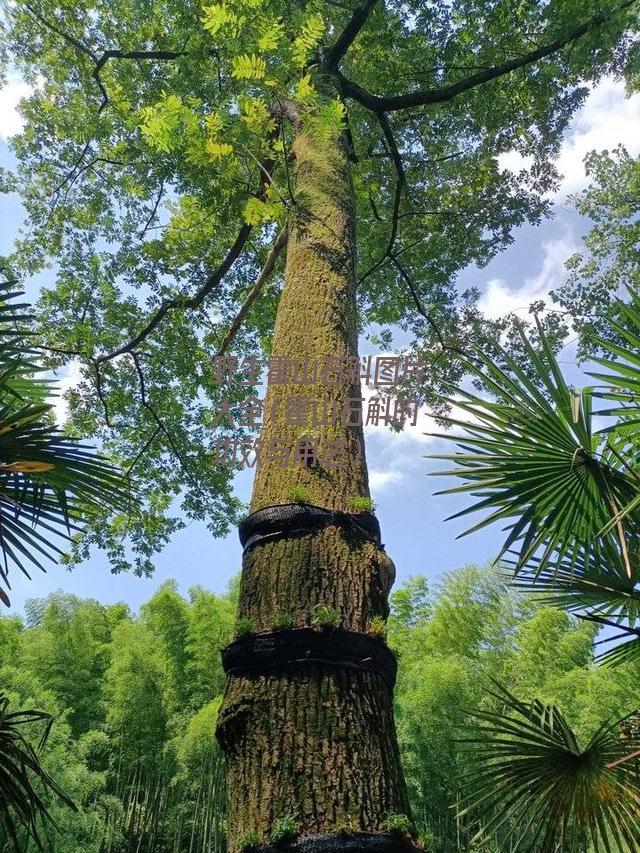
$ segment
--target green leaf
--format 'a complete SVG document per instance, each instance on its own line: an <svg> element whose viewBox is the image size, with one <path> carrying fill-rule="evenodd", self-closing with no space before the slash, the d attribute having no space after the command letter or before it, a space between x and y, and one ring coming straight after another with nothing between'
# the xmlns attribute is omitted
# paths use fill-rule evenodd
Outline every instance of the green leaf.
<svg viewBox="0 0 640 853"><path fill-rule="evenodd" d="M535 700L530 703L522 702L495 681L496 688L492 695L501 707L500 711L475 711L470 715L473 721L460 740L467 769L464 787L466 799L459 816L480 819L481 827L474 840L490 835L495 837L499 850L580 853L592 844L595 850L632 850L640 836L640 782L634 762L627 759L640 748L640 740L637 735L623 741L620 736L621 720L608 721L597 730L584 748L580 748L575 734L558 708Z"/></svg>

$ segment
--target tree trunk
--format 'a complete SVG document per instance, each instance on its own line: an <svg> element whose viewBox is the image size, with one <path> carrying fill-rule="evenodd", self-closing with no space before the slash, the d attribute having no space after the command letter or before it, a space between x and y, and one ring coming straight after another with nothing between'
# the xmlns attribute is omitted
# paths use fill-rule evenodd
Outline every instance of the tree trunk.
<svg viewBox="0 0 640 853"><path fill-rule="evenodd" d="M264 845L280 818L291 818L303 836L340 832L382 831L388 814L409 814L393 719L392 686L377 673L315 663L252 674L231 674L219 718L218 733L227 761L229 849L237 853L243 835L254 832ZM323 141L300 132L294 144L295 204L290 222L284 286L276 319L272 355L321 363L323 356L354 357L357 353L354 196L345 139L337 136ZM278 619L297 628L312 627L320 605L339 612L339 628L362 633L388 616L387 596L395 573L392 561L375 541L349 534L342 525L332 524L317 530L260 543L244 554L238 617L250 621L252 633L273 631ZM307 429L285 422L291 397L302 397L320 415L361 396L359 375L344 383L318 376L315 384L276 384L269 380L262 434L262 455L258 464L250 509L299 501L303 489L305 503L353 514L355 498L369 497L362 425L346 425L336 418ZM294 443L309 434L318 440L319 464L311 466L292 460L287 468L265 457L265 451L274 437ZM339 468L323 463L323 448L342 440L346 449ZM296 406L304 414L304 401Z"/></svg>

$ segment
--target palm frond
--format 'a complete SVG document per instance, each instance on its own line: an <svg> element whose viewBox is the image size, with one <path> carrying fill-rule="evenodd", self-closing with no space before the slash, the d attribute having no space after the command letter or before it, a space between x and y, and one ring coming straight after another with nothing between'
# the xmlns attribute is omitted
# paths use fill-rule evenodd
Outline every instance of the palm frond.
<svg viewBox="0 0 640 853"><path fill-rule="evenodd" d="M542 329L538 326L543 353L537 354L521 330L523 345L528 357L531 377L503 351L501 368L484 355L466 365L470 373L480 379L493 395L489 400L454 387L451 402L469 415L469 420L449 419L463 431L463 437L441 436L458 442L458 453L431 457L455 462L455 467L435 473L463 479L463 484L437 494L469 493L478 500L452 518L483 509L489 513L465 534L497 521L505 522L508 534L499 555L512 574L515 587L538 594L543 602L553 604L599 624L619 630L600 659L610 664L640 659L640 637L637 627L640 608L640 479L632 446L637 445L640 405L630 412L627 404L617 425L600 434L593 431L592 389L585 389L579 394L567 385ZM634 318L640 335L640 298L633 309L621 313L630 329ZM601 360L621 375L623 384L631 381L626 364ZM630 345L640 338L623 326L617 329L621 338L626 334ZM624 392L598 392L614 399L629 392L625 384ZM640 357L632 354L627 361L640 371Z"/></svg>
<svg viewBox="0 0 640 853"><path fill-rule="evenodd" d="M484 354L476 361L467 360L466 369L486 386L494 397L487 399L453 386L450 403L467 414L468 420L449 418L449 423L462 431L462 436L440 435L458 442L458 453L428 457L455 463L453 467L436 472L436 476L454 476L464 483L436 494L470 493L477 501L450 518L484 510L487 514L462 535L470 533L495 522L504 522L508 533L501 554L517 546L516 572L538 554L537 571L541 571L553 561L575 557L584 543L593 541L609 524L620 507L628 504L637 495L638 485L634 476L620 464L617 458L592 431L592 388L583 389L579 394L567 385L543 331L539 325L542 353L536 352L521 329L522 342L532 371L532 377L511 357L502 351L503 369ZM627 521L632 531L640 531L640 513L632 513Z"/></svg>
<svg viewBox="0 0 640 853"><path fill-rule="evenodd" d="M607 645L608 649L600 654L599 661L617 665L625 660L640 659L640 546L627 539L629 562L625 561L616 535L609 534L575 552L571 559L565 558L553 561L540 569L537 556L533 556L522 570L512 578L517 558L502 561L509 572L509 579L513 587L536 595L538 603L556 606L580 617L611 629L600 642ZM629 576L628 565L633 569Z"/></svg>
<svg viewBox="0 0 640 853"><path fill-rule="evenodd" d="M468 767L465 783L465 802L459 816L481 820L482 826L474 840L490 835L496 839L500 850L504 849L542 853L578 853L592 845L595 850L615 851L635 849L640 833L640 778L635 764L627 759L640 745L637 733L622 740L620 730L625 719L605 723L594 734L585 748L581 749L574 733L559 709L536 700L527 705L495 681L493 696L501 706L500 712L476 711L471 716L473 721L461 741Z"/></svg>
<svg viewBox="0 0 640 853"><path fill-rule="evenodd" d="M42 767L36 750L28 738L27 732L36 725L43 729L38 747L38 751L44 747L52 725L52 716L43 712L30 710L9 712L9 699L0 695L0 803L0 823L19 850L18 834L20 827L24 830L40 850L44 850L39 833L39 822L52 820L45 799L45 792L49 791L72 809L77 809L72 801Z"/></svg>
<svg viewBox="0 0 640 853"><path fill-rule="evenodd" d="M621 459L626 459L629 470L636 479L636 494L625 505L621 506L607 528L624 520L640 508L640 474L635 467L640 447L640 294L629 288L630 298L629 304L618 300L615 305L618 319L610 318L610 324L622 343L600 340L596 341L614 357L594 357L593 361L607 369L607 373L591 372L590 375L604 383L606 390L600 390L594 396L617 404L597 412L601 415L618 418L616 423L602 431L609 434L609 444L613 452Z"/></svg>
<svg viewBox="0 0 640 853"><path fill-rule="evenodd" d="M10 588L8 577L11 568L16 567L28 576L31 566L45 570L43 561L54 560L62 553L61 547L81 521L86 508L107 505L121 510L136 503L129 486L119 470L89 447L63 434L53 421L52 382L42 377L36 351L28 347L30 317L25 305L11 302L21 293L12 290L13 282L0 283L0 597L7 605L10 601L1 583Z"/></svg>

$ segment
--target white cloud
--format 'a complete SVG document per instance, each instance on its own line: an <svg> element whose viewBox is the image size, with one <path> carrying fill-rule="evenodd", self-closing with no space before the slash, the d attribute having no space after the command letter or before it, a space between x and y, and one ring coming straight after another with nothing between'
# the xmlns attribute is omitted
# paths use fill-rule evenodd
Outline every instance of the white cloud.
<svg viewBox="0 0 640 853"><path fill-rule="evenodd" d="M632 156L640 153L640 92L626 98L624 83L609 76L605 77L594 86L582 107L570 122L568 130L555 164L562 178L559 189L551 196L558 201L565 199L567 195L583 189L588 182L583 163L585 156L591 151L612 150L620 144L624 145ZM534 158L521 156L517 151L511 150L498 156L499 167L516 173L531 166Z"/></svg>
<svg viewBox="0 0 640 853"><path fill-rule="evenodd" d="M592 90L582 108L571 122L568 134L556 163L557 167L563 178L559 193L561 197L585 187L587 180L583 163L584 157L591 151L611 150L620 144L624 145L632 156L640 153L640 94L636 93L626 98L624 83L611 77L604 77Z"/></svg>
<svg viewBox="0 0 640 853"><path fill-rule="evenodd" d="M374 469L369 472L369 484L372 491L379 493L382 491L387 490L390 486L398 484L404 480L404 474L397 470L380 470Z"/></svg>
<svg viewBox="0 0 640 853"><path fill-rule="evenodd" d="M488 319L496 319L511 312L524 317L528 314L529 305L534 301L548 297L549 292L559 286L566 277L565 260L578 249L578 245L569 235L558 239L545 242L542 246L542 262L539 272L527 278L518 286L511 286L504 279L498 278L490 279L478 303L479 308Z"/></svg>
<svg viewBox="0 0 640 853"><path fill-rule="evenodd" d="M68 417L68 404L64 397L64 393L74 388L80 383L82 379L80 362L75 359L67 366L65 374L57 380L57 392L53 399L55 420L58 426L62 426Z"/></svg>
<svg viewBox="0 0 640 853"><path fill-rule="evenodd" d="M427 446L432 446L442 441L439 437L447 432L447 428L437 423L434 417L429 414L426 407L422 407L418 413L416 426L406 425L402 431L396 432L385 426L365 426L364 430L367 443L377 457L381 455L387 465L392 461L394 470L400 469L407 466L408 460L413 462L415 458L412 454L418 450L422 450ZM462 422L471 424L476 420L474 416L454 405L449 416ZM459 428L453 427L454 434Z"/></svg>
<svg viewBox="0 0 640 853"><path fill-rule="evenodd" d="M17 109L21 99L29 96L33 91L32 87L15 75L9 75L6 85L0 89L0 138L6 139L20 132L25 124Z"/></svg>
<svg viewBox="0 0 640 853"><path fill-rule="evenodd" d="M525 157L515 150L500 153L497 158L499 167L502 170L506 169L516 174L524 169L528 170L533 164L534 158L530 156Z"/></svg>

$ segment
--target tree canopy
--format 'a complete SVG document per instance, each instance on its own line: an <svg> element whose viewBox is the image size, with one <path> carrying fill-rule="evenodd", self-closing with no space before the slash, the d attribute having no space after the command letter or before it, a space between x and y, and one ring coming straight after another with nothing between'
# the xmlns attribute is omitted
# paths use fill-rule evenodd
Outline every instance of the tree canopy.
<svg viewBox="0 0 640 853"><path fill-rule="evenodd" d="M235 353L267 355L282 279L279 258L288 212L297 203L290 182L292 137L297 126L320 135L342 127L348 136L357 204L359 324L378 344L391 347L394 331L409 338L430 362L429 381L418 391L434 404L442 382L459 376L462 366L454 356L461 345L505 327L484 321L477 309L477 290L457 291L456 275L470 264L483 265L510 242L514 226L537 221L550 210L546 193L556 181L552 160L570 118L601 73L622 73L629 59L636 2L548 2L363 3L354 7L338 2L285 3L239 0L217 3L52 3L44 1L11 5L3 22L3 67L17 69L34 88L22 107L26 128L12 140L17 169L2 176L2 189L19 193L30 221L9 261L21 278L51 267L54 278L39 300L40 342L50 367L76 362L83 379L70 396L70 430L99 438L107 452L134 474L144 500L139 512L123 514L96 513L90 535L77 543L71 560L82 559L93 542L107 550L114 570L152 571L152 555L187 518L204 519L213 534L223 533L238 515L239 503L231 494L232 471L212 462L212 414L223 393L213 376L211 358L232 335ZM233 321L264 266L272 275L239 325ZM500 155L513 149L526 156L528 165L516 174L500 165ZM236 401L248 393L247 387L231 387Z"/></svg>

